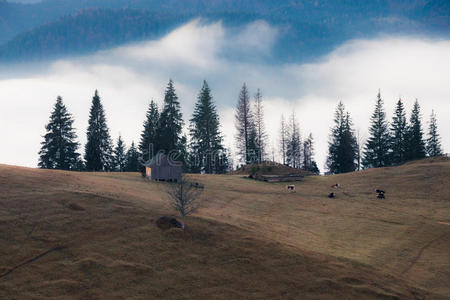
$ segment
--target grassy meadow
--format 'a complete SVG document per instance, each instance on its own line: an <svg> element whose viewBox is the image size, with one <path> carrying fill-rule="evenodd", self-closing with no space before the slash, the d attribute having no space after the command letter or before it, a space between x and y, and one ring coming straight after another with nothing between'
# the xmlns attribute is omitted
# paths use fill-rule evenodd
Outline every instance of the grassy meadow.
<svg viewBox="0 0 450 300"><path fill-rule="evenodd" d="M167 184L145 180L138 173L82 173L33 169L0 165L0 299L72 299L125 298L137 299L160 298L172 299L193 298L237 299L252 298L353 299L357 298L416 299L430 298L443 299L450 297L450 158L440 158L412 162L398 167L375 169L333 176L310 176L296 183L296 193L286 191L286 183L266 183L245 178L241 175L189 175L195 180L205 185L203 205L195 214L186 219L187 228L185 233L178 229L161 230L154 223L161 216L174 216L165 191ZM375 189L386 190L386 199L376 199ZM326 197L333 190L337 198ZM335 183L341 185L337 190L330 187Z"/></svg>

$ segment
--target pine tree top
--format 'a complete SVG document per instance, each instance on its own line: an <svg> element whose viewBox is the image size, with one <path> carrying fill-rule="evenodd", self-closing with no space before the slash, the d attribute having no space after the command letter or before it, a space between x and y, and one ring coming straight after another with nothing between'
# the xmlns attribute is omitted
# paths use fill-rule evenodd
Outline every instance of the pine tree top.
<svg viewBox="0 0 450 300"><path fill-rule="evenodd" d="M85 157L87 170L98 171L109 171L112 167L112 143L107 124L104 110L97 90L96 90L92 99L92 104L90 109L89 122L87 133L87 142L85 146Z"/></svg>
<svg viewBox="0 0 450 300"><path fill-rule="evenodd" d="M143 125L143 130L141 134L141 140L140 138L139 148L145 160L148 160L152 154L150 148L153 147L153 152L157 152L159 150L158 137L158 133L160 122L160 116L158 106L156 102L152 99L149 105L148 109L146 113L146 118Z"/></svg>
<svg viewBox="0 0 450 300"><path fill-rule="evenodd" d="M434 111L433 109L430 117L427 143L426 148L428 155L431 157L439 156L443 154L443 151L441 146L440 137L438 133L437 126L437 119Z"/></svg>
<svg viewBox="0 0 450 300"><path fill-rule="evenodd" d="M173 81L170 79L167 87L165 92L164 101L164 106L160 116L163 116L164 114L164 118L171 118L173 122L174 121L175 121L182 126L184 123L182 116L180 104L178 100L178 97L175 91L174 84L173 86Z"/></svg>
<svg viewBox="0 0 450 300"><path fill-rule="evenodd" d="M410 122L412 126L419 125L421 124L421 121L420 106L417 98L414 103L410 119Z"/></svg>
<svg viewBox="0 0 450 300"><path fill-rule="evenodd" d="M79 144L75 141L77 137L75 130L72 126L74 121L71 115L67 110L63 102L62 97L58 96L52 111L49 122L45 127L47 132L44 136L44 140L41 144L40 156L38 165L42 168L71 170L75 168L79 160L79 154L76 152L78 148Z"/></svg>
<svg viewBox="0 0 450 300"><path fill-rule="evenodd" d="M219 119L210 89L206 81L204 81L201 90L200 90L194 107L194 111L190 120L190 126L189 130L191 138L191 148L199 155L203 156L212 151L215 151L223 149L222 142L222 137L219 128ZM208 165L206 172L210 172Z"/></svg>

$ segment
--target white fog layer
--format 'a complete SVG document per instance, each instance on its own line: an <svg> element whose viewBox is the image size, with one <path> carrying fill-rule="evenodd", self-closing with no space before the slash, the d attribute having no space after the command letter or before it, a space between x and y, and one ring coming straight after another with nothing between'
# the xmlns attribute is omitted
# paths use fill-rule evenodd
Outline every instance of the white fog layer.
<svg viewBox="0 0 450 300"><path fill-rule="evenodd" d="M208 81L221 117L222 131L225 137L225 147L234 146L234 108L242 83L246 82L252 94L261 87L264 101L266 128L271 140L269 145L278 148L278 134L281 113L287 117L295 110L303 137L312 132L316 143L316 159L322 172L327 150L327 141L336 105L341 99L351 114L356 128L366 136L377 92L380 88L389 121L391 119L395 103L400 96L404 100L409 115L414 99L418 99L421 106L423 128L427 133L429 116L433 108L436 112L444 151L450 152L450 134L446 129L450 127L450 41L423 38L383 36L370 40L353 40L342 45L318 61L308 64L295 64L277 65L264 63L266 57L270 57L280 31L264 22L255 22L237 32L232 33L220 23L209 24L193 21L177 29L161 39L117 48L82 57L60 60L34 66L0 67L0 163L36 167L44 129L57 96L61 95L69 111L74 117L82 154L84 147L89 110L95 89L99 91L106 113L108 123L114 143L120 133L129 146L132 140L138 143L148 104L152 98L161 104L168 79L173 79L182 106L185 122L190 119L194 102L204 79Z"/></svg>

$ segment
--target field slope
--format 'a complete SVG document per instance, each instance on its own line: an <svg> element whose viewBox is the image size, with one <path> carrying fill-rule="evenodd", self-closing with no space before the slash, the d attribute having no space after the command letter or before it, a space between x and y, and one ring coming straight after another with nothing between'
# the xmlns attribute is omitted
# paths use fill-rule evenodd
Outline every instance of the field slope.
<svg viewBox="0 0 450 300"><path fill-rule="evenodd" d="M443 158L412 162L399 167L376 169L334 176L311 176L296 184L297 193L287 193L284 184L259 182L244 178L240 175L194 175L195 179L205 185L205 203L198 213L187 219L188 229L185 235L178 229L162 230L155 226L155 220L160 216L172 214L165 192L165 184L150 182L133 173L76 173L33 169L0 165L0 299L59 299L70 298L87 299L110 298L217 298L221 299L264 298L348 299L361 298L449 298L450 291L450 159ZM378 188L386 190L386 200L377 200L373 191ZM333 200L326 197L334 183L341 184Z"/></svg>

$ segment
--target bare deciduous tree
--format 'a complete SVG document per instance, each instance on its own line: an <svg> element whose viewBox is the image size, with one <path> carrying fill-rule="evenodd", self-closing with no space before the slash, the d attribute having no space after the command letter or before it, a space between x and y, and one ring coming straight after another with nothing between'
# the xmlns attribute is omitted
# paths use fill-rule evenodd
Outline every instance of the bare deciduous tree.
<svg viewBox="0 0 450 300"><path fill-rule="evenodd" d="M310 133L303 143L303 169L311 171L313 168L313 159L314 151L313 138L312 133Z"/></svg>
<svg viewBox="0 0 450 300"><path fill-rule="evenodd" d="M286 155L288 140L288 130L284 117L283 113L281 116L280 136L280 152L282 160L283 165L286 165Z"/></svg>
<svg viewBox="0 0 450 300"><path fill-rule="evenodd" d="M185 229L185 217L195 212L201 203L201 195L204 187L200 185L191 181L185 176L178 182L169 184L167 192L169 196L172 206L177 212L180 215L182 228Z"/></svg>
<svg viewBox="0 0 450 300"><path fill-rule="evenodd" d="M302 153L301 148L302 144L300 134L300 128L294 111L293 110L290 121L291 122L289 130L289 137L286 150L286 154L287 162L291 167L296 168L301 168L301 159Z"/></svg>
<svg viewBox="0 0 450 300"><path fill-rule="evenodd" d="M237 143L237 147L242 160L246 164L251 162L250 151L251 153L250 137L252 129L254 129L253 115L252 115L250 99L249 92L245 83L244 83L240 92L237 107L236 106L235 124L237 131L236 139Z"/></svg>
<svg viewBox="0 0 450 300"><path fill-rule="evenodd" d="M255 95L254 100L254 119L256 130L257 135L258 153L258 162L260 163L265 160L265 156L267 155L267 135L265 131L264 120L264 113L262 101L262 95L260 89L258 89Z"/></svg>
<svg viewBox="0 0 450 300"><path fill-rule="evenodd" d="M357 149L356 159L357 161L357 169L358 171L361 170L362 153L364 149L364 145L366 140L363 134L362 136L358 127L356 135Z"/></svg>

